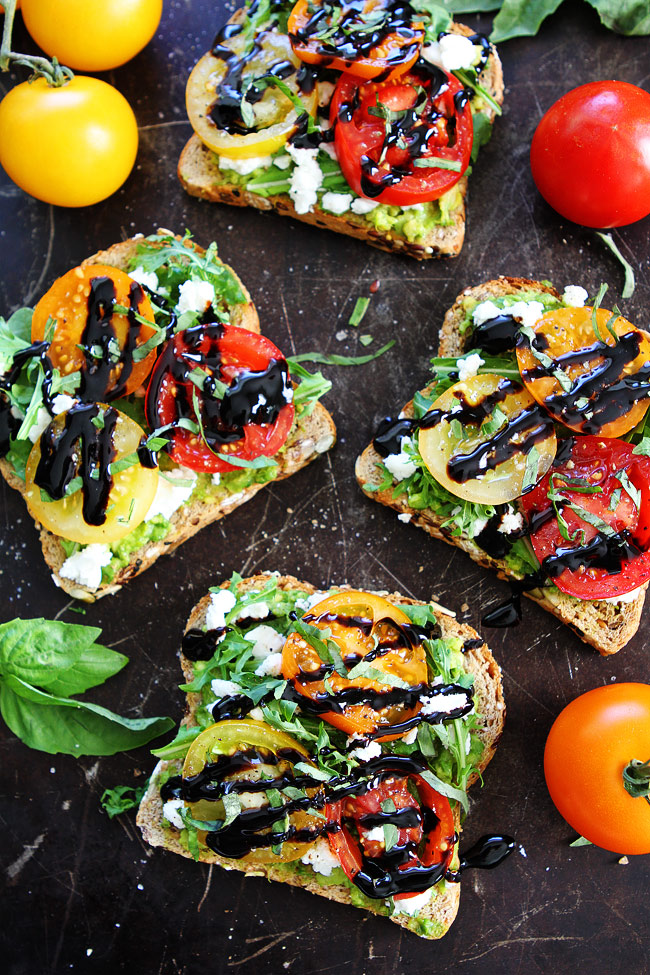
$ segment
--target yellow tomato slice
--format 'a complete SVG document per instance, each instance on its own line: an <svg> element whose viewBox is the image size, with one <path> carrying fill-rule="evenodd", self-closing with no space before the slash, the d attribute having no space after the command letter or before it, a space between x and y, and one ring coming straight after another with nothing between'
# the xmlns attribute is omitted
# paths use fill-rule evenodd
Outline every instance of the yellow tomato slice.
<svg viewBox="0 0 650 975"><path fill-rule="evenodd" d="M303 94L297 80L297 74L302 62L294 54L288 37L273 29L260 32L255 38L253 51L247 54L252 42L243 31L221 41L221 49L233 52L226 60L209 51L197 63L189 78L186 91L186 106L192 126L205 145L218 154L241 159L269 155L278 150L295 130L298 114L292 102L278 87L268 86L255 103L249 105L254 121L245 132L229 131L211 117L220 97L222 83L228 79L230 68L236 65L242 57L246 58L241 86L244 91L249 83L268 74L280 65L293 66L293 73L279 73L282 80L294 94L300 97L308 113L313 114L316 110L318 95L317 85L311 92ZM243 93L236 88L239 97Z"/></svg>
<svg viewBox="0 0 650 975"><path fill-rule="evenodd" d="M266 779L273 780L283 773L291 770L295 761L300 760L313 765L310 755L299 742L284 732L277 730L262 722L251 719L223 720L205 729L192 743L185 759L182 776L186 779L198 775L206 765L216 762L220 756L230 756L248 751L255 752L255 762L245 769L228 775L227 781L255 782ZM258 847L242 858L242 862L253 861L263 863L295 860L303 856L314 842L288 842L282 843L280 853L274 853L270 847ZM221 800L201 799L195 802L184 803L195 820L207 822L225 818L224 806ZM306 812L299 810L290 813L290 824L298 829L319 828L322 821ZM241 793L243 809L269 803L264 792L245 792ZM199 838L205 843L206 831L199 831ZM269 763L263 762L267 754Z"/></svg>
<svg viewBox="0 0 650 975"><path fill-rule="evenodd" d="M425 418L419 431L419 450L426 465L436 480L459 498L487 505L505 503L521 496L524 486L531 486L544 475L551 465L557 451L557 441L552 422L538 407L530 393L520 383L492 374L481 374L452 386L438 398Z"/></svg>
<svg viewBox="0 0 650 975"><path fill-rule="evenodd" d="M411 688L427 683L427 663L423 646L404 639L399 627L411 624L407 615L382 597L358 591L335 593L316 605L304 616L305 621L321 630L329 630L330 637L337 645L344 665L350 673L368 654L372 654L370 664L373 670L386 676L386 682L369 676L343 676L335 671L327 676L328 684L334 694L356 688L369 690L371 696L389 691L394 679L396 686ZM324 663L315 648L295 631L286 640L282 654L282 672L284 677L293 681L295 689L306 698L319 702L327 699L329 691L325 688L324 679L301 681L301 675L315 674L322 669ZM420 710L420 704L411 707L398 703L377 709L370 703L344 705L341 712L329 711L321 715L323 719L348 733L369 734L378 729L406 721ZM377 740L388 741L401 736L388 733ZM379 654L374 653L379 645L392 648Z"/></svg>
<svg viewBox="0 0 650 975"><path fill-rule="evenodd" d="M112 283L113 301L99 310L103 325L105 345L113 335L123 359L111 368L101 398L110 398L111 391L123 396L135 391L146 379L156 359L156 351L152 350L142 361L133 361L127 345L132 339L131 330L137 330L134 347L140 346L155 334L154 315L150 301L142 289L124 271L108 265L94 264L74 268L59 278L39 301L33 313L31 336L33 341L44 340L55 323L48 354L53 365L64 375L88 368L84 349L88 344L85 335L91 311L89 304L93 283L108 277ZM152 322L152 326L130 322L128 316L111 311L114 304L133 309L141 316Z"/></svg>
<svg viewBox="0 0 650 975"><path fill-rule="evenodd" d="M25 498L30 514L48 530L67 539L84 544L113 542L133 531L143 520L154 498L158 482L158 470L145 468L136 463L112 475L112 482L105 512L105 519L102 524L88 524L83 515L84 490L80 489L59 500L47 500L34 480L41 459L43 438L53 438L54 445L65 431L67 412L57 416L32 448L26 464L26 489ZM127 416L111 407L98 404L99 415L104 418L110 410L118 415L111 437L115 455L112 462L116 463L136 451L145 435L141 427ZM74 473L78 475L82 464L85 444L79 438L67 453L74 467ZM101 470L95 468L101 478Z"/></svg>
<svg viewBox="0 0 650 975"><path fill-rule="evenodd" d="M596 329L592 320L592 309L587 307L576 308L570 307L546 312L533 328L536 338L533 349L527 341L518 341L517 360L523 380L532 396L559 422L576 431L611 438L620 437L635 427L642 419L650 404L650 336L623 318L603 309L596 310Z"/></svg>

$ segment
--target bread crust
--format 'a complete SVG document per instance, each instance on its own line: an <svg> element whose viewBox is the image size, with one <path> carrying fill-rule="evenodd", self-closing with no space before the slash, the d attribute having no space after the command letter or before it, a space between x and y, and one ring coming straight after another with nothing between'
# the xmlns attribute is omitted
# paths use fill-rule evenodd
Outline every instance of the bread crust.
<svg viewBox="0 0 650 975"><path fill-rule="evenodd" d="M493 756L504 727L505 707L501 682L501 670L486 644L482 641L480 646L468 650L464 655L466 670L474 674L479 713L483 714L484 724L477 732L484 745L484 751L477 774L469 781L471 785L484 770ZM192 855L180 844L178 831L164 825L159 785L161 776L181 771L179 763L162 761L156 766L138 812L136 822L147 842L188 858ZM325 886L286 866L229 860L207 850L201 852L200 861L217 864L227 870L236 870L251 876L261 876L300 887L320 896L343 903L351 904L349 886L332 884ZM438 938L444 935L456 916L460 897L460 883L442 883L436 886L432 900L413 917L403 914L392 915L389 919L423 937ZM481 639L473 628L457 621L452 613L435 603L410 598L396 592L375 591L395 604L418 605L433 605L444 637L458 637L464 641ZM261 590L273 579L281 590L300 590L309 595L317 591L314 586L291 576L274 576L270 574L260 574L241 580L240 591ZM200 627L204 622L210 599L207 593L191 611L186 629ZM201 698L190 693L187 697L187 711L182 723L187 726L196 725L195 714ZM418 919L436 922L436 934L424 934L418 928ZM192 662L180 654L185 681L191 681L193 674ZM369 905L368 911L381 914L383 901L379 901L376 911ZM345 592L350 586L330 587ZM456 815L456 824L459 834L462 827Z"/></svg>
<svg viewBox="0 0 650 975"><path fill-rule="evenodd" d="M648 583L644 583L634 601L612 603L602 600L579 600L564 593L554 586L527 591L525 595L566 624L584 641L604 656L618 652L632 639L639 627ZM377 466L383 460L370 443L356 461L355 472L358 483L367 496L401 514L411 514L411 523L423 529L436 538L463 550L478 564L494 570L501 579L514 578L503 561L491 557L471 539L455 537L443 525L444 520L428 509L417 511L409 506L403 494L393 498L393 486L383 491L372 490L384 480ZM499 296L533 291L549 293L558 298L559 294L553 286L526 278L501 277L473 287L464 288L445 315L440 335L439 356L460 356L465 349L466 341L459 331L459 326L465 316L465 303L468 299L482 301ZM413 416L413 401L404 404L403 411L406 416Z"/></svg>
<svg viewBox="0 0 650 975"><path fill-rule="evenodd" d="M197 135L192 135L182 151L178 166L178 176L183 187L190 195L213 202L242 207L249 206L264 211L272 211L305 223L358 239L387 252L405 254L418 260L423 260L435 257L453 257L460 253L464 240L466 220L465 201L468 185L468 175L464 175L456 184L462 199L453 216L453 223L447 226L437 226L419 242L414 242L395 232L381 232L369 223L358 223L343 215L335 215L316 206L307 213L298 213L288 193L263 198L235 184L228 183L218 165L217 156L205 146ZM481 83L499 104L503 103L504 87L502 65L495 48L491 46L490 56L481 76ZM468 36L474 33L468 26L460 24L452 24L450 30ZM493 124L496 112L487 104L483 110Z"/></svg>
<svg viewBox="0 0 650 975"><path fill-rule="evenodd" d="M161 540L147 542L132 554L128 564L119 570L112 581L94 590L61 576L60 570L66 560L66 553L58 536L36 524L40 532L40 540L45 561L51 570L55 584L76 599L90 603L120 590L124 584L147 569L162 555L173 551L203 528L227 515L250 499L266 485L257 482L220 500L201 499L181 506L170 518L170 532ZM278 473L276 480L282 480L294 474L334 445L336 438L336 427L328 411L318 402L311 413L294 426L282 451L277 455ZM86 259L82 265L102 263L125 269L137 248L140 238L132 238L112 245ZM258 314L247 290L237 275L232 271L248 300L233 309L232 324L259 334L260 328ZM25 482L15 474L9 462L3 458L0 462L0 472L9 486L25 496ZM170 231L158 229L160 236L169 236ZM190 243L198 252L205 253L199 245Z"/></svg>

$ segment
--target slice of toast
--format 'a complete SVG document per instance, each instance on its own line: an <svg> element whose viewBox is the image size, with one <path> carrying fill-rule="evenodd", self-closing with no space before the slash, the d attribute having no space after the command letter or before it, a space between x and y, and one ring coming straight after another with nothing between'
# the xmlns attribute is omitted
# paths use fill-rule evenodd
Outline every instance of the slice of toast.
<svg viewBox="0 0 650 975"><path fill-rule="evenodd" d="M339 215L329 212L316 205L308 213L298 213L290 196L286 193L265 197L229 180L228 171L219 169L218 158L196 134L191 137L182 151L178 166L178 176L185 190L191 195L214 202L275 212L303 222L362 240L375 247L390 252L405 254L420 260L436 257L457 256L460 252L464 241L466 218L465 200L467 193L469 172L464 174L455 187L459 192L459 202L450 214L451 223L435 226L422 237L412 241L399 232L378 230L371 221L349 212ZM496 50L492 44L487 63L480 76L481 84L499 105L503 103L504 88L502 66ZM494 108L484 100L481 110L493 124L496 114ZM470 36L474 32L464 25L453 23L449 31Z"/></svg>
<svg viewBox="0 0 650 975"><path fill-rule="evenodd" d="M148 540L142 547L132 552L127 564L119 568L111 582L102 583L96 590L59 575L67 556L59 536L39 526L43 556L52 573L54 582L73 597L88 602L116 592L130 579L140 574L164 554L172 551L206 526L220 519L250 499L266 485L262 483L254 483L233 493L220 492L216 498L208 496L185 503L170 516L170 531L159 541ZM328 411L318 401L310 414L295 421L285 445L276 457L278 468L276 480L291 476L334 445L337 430ZM116 244L87 258L83 264L101 263L127 270L136 252L139 241L137 237ZM248 301L231 307L231 321L233 325L259 333L260 327L257 312L248 292L238 277L234 274ZM0 472L10 487L25 495L25 484L6 459L0 459ZM170 235L169 231L159 230L160 235Z"/></svg>
<svg viewBox="0 0 650 975"><path fill-rule="evenodd" d="M476 707L482 722L477 732L483 745L483 751L470 784L482 773L493 756L504 726L505 710L499 667L489 649L472 628L456 621L452 613L434 603L430 604L437 617L443 637L459 637L468 648L463 655L465 670L474 676ZM308 866L303 866L300 861L277 865L226 859L206 849L201 849L200 861L217 864L227 870L237 870L251 876L263 876L270 880L279 880L342 903L354 903L350 893L357 890L341 875L341 883L334 883L329 877L327 885L319 883L317 874ZM147 842L187 857L192 856L180 840L180 832L164 820L160 786L169 776L180 772L182 762L162 761L157 765L139 809L137 821ZM442 882L435 886L431 900L413 916L394 913L390 919L423 937L439 938L446 932L456 916L460 894L460 884ZM282 576L275 579L278 589L299 591L308 597L316 592L315 587L290 576ZM204 627L210 599L208 594L195 606L188 620L187 629ZM239 586L241 592L261 591L275 577L262 574L242 580ZM189 727L197 724L195 715L200 702L199 695L190 693L187 697L187 712L182 724ZM396 605L428 605L402 594L377 592ZM386 914L383 900L375 902L365 898L362 907L374 913ZM181 662L186 682L192 681L194 674L192 662L181 656ZM342 586L329 591L345 590L350 587ZM459 831L460 825L456 814L456 823Z"/></svg>
<svg viewBox="0 0 650 975"><path fill-rule="evenodd" d="M638 630L645 598L647 582L631 601L582 600L565 594L553 585L525 592L526 596L567 624L584 641L604 655L616 653L625 646ZM470 538L452 536L450 530L442 526L443 520L431 509L415 510L408 505L405 494L393 498L393 487L379 491L372 489L382 483L383 476L377 465L383 460L371 443L357 459L355 471L358 483L368 497L394 509L400 514L410 514L411 522L435 537L464 550L476 563L494 570L504 579L512 575L505 563L490 556ZM440 334L439 357L452 357L461 355L465 350L469 336L464 336L458 328L466 316L468 306L505 294L519 295L540 292L548 293L559 299L559 293L550 285L522 278L501 277L477 286L466 288L445 315ZM403 409L405 416L413 416L413 404L410 400Z"/></svg>

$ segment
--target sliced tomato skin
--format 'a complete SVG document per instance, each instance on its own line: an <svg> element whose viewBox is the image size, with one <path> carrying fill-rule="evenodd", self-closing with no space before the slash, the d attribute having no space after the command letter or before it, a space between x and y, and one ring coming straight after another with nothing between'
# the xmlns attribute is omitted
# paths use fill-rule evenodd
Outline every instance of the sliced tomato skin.
<svg viewBox="0 0 650 975"><path fill-rule="evenodd" d="M584 478L603 488L602 493L590 494L575 492L559 478L555 478L555 486L576 505L594 514L617 532L626 532L632 547L640 550L638 556L622 559L620 571L610 572L604 568L584 565L575 570L566 568L552 579L555 585L564 592L582 599L597 599L615 597L637 588L650 578L650 551L647 547L650 537L650 458L634 454L632 445L620 440L592 436L576 437L570 457L548 473L534 489L519 500L532 529L531 541L535 554L544 568L544 560L555 556L558 550L570 550L579 546L580 536L573 543L562 538L554 512L544 521L544 513L550 512L551 506L548 496L553 475L562 474L572 478ZM565 506L562 511L570 536L577 530L583 533L587 544L598 536L598 529ZM638 510L625 490L621 490L620 498L613 511L608 509L613 495L622 486L615 475L617 471L625 471L631 482L640 492L640 506Z"/></svg>
<svg viewBox="0 0 650 975"><path fill-rule="evenodd" d="M324 42L309 31L310 24L315 24L317 31L328 23L319 12L318 4L312 4L307 0L298 0L292 11L288 23L288 31L295 54L306 63L321 64L340 71L347 71L360 78L371 79L382 75L386 81L398 77L414 64L418 57L424 38L423 24L405 22L403 15L406 5L384 0L348 0L342 6L344 23L348 28L354 23L359 22L359 16L380 8L387 8L387 17L393 16L380 31L380 41L368 51L365 45L353 42L353 33L340 31Z"/></svg>
<svg viewBox="0 0 650 975"><path fill-rule="evenodd" d="M426 834L422 827L398 827L396 847L412 846L411 853L394 873L394 889L392 896L396 899L407 899L424 891L400 890L400 873L418 866L427 868L437 865L436 873L442 878L450 867L457 838L452 810L448 799L437 792L418 774L388 778L363 795L350 797L326 806L325 811L328 822L337 825L338 829L328 832L329 843L348 879L358 885L367 860L381 862L383 846L375 841L359 840L353 834L346 821L357 830L364 816L383 816L382 803L390 800L398 811L406 809L427 809L435 815L437 822ZM421 802L420 807L408 787L409 779L416 785ZM386 822L390 822L390 814L385 814ZM408 886L408 881L402 880L402 886ZM367 884L363 885L364 892L368 893Z"/></svg>
<svg viewBox="0 0 650 975"><path fill-rule="evenodd" d="M342 75L333 94L330 109L330 123L335 126L335 143L338 160L347 181L356 193L384 204L403 206L436 200L459 181L469 165L473 138L473 124L470 104L462 98L463 86L453 75L446 75L446 83L437 91L438 76L419 65L392 82L365 82L348 73ZM380 162L386 137L386 123L371 112L383 105L395 111L413 108L418 102L420 91L415 89L424 89L427 93L426 101L413 128L403 132L409 148L403 149L392 136L388 141L385 161ZM416 165L416 161L425 161L433 156L459 165L459 170ZM413 92L408 100L405 92Z"/></svg>
<svg viewBox="0 0 650 975"><path fill-rule="evenodd" d="M220 458L217 454L230 455L236 460L251 461L260 456L273 456L284 445L292 426L296 410L290 402L282 406L274 421L269 423L248 423L243 426L243 437L218 444L213 451L201 435L178 426L179 411L184 411L186 419L197 422L195 404L203 414L203 395L200 389L190 381L185 373L198 368L220 381L230 385L247 372L264 372L272 360L285 361L282 352L266 337L235 326L212 324L178 332L159 358L150 380L146 396L147 421L152 429L171 426L174 431L167 451L176 463L201 473L226 473L243 469Z"/></svg>

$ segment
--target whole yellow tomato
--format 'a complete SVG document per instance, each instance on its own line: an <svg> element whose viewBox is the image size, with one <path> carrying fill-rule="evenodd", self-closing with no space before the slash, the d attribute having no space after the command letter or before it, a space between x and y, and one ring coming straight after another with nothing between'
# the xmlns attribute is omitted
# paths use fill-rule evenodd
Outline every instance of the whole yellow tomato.
<svg viewBox="0 0 650 975"><path fill-rule="evenodd" d="M60 87L50 87L43 78L17 85L0 101L0 163L14 182L29 194L45 202L61 206L78 207L97 203L114 193L126 180L135 162L138 143L137 121L127 101L116 89L99 79L77 76Z"/></svg>
<svg viewBox="0 0 650 975"><path fill-rule="evenodd" d="M104 71L120 66L135 56L150 41L158 26L162 12L162 0L22 0L22 13L24 22L31 36L48 55L57 57L60 63L78 70L91 71Z"/></svg>

